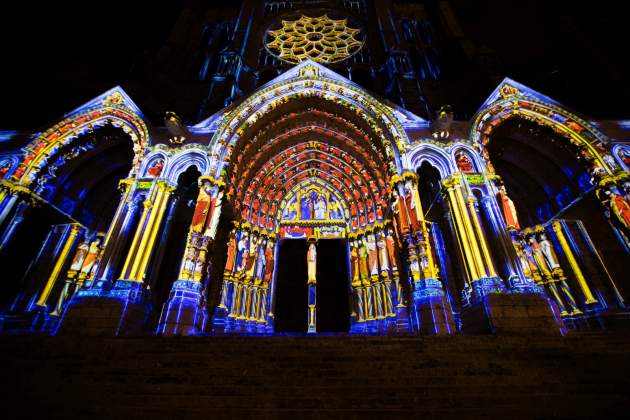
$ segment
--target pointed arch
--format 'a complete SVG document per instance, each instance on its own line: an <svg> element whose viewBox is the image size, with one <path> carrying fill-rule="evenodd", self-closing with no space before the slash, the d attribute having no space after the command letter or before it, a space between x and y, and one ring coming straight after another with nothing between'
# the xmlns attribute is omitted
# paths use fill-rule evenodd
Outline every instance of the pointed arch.
<svg viewBox="0 0 630 420"><path fill-rule="evenodd" d="M49 158L53 156L60 148L69 144L82 135L91 132L96 128L106 125L110 125L120 128L131 138L135 155L132 167L132 174L136 174L145 149L151 144L147 126L141 116L127 103L127 99L119 89L114 89L102 96L102 101L98 101L76 111L69 116L37 136L23 148L24 157L12 175L12 179L26 186L30 186L36 179L39 172L47 163Z"/></svg>
<svg viewBox="0 0 630 420"><path fill-rule="evenodd" d="M390 170L393 174L400 173L406 165L405 156L405 144L409 143L407 136L391 109L357 86L327 77L320 72L323 67L310 63L300 66L298 77L278 81L267 86L253 94L230 112L225 115L209 145L212 157L218 161L214 176L219 178L229 164L233 152L247 135L247 131L269 113L294 101L312 98L344 108L358 120L363 122L369 129L373 141L383 148Z"/></svg>
<svg viewBox="0 0 630 420"><path fill-rule="evenodd" d="M577 146L600 167L604 169L608 174L612 174L614 169L604 160L602 155L607 149L608 138L591 123L572 113L554 101L528 88L513 81L506 79L494 92L473 118L471 129L471 138L475 146L482 151L484 147L488 142L493 131L501 122L514 117L519 117L533 121L544 126L549 127Z"/></svg>
<svg viewBox="0 0 630 420"><path fill-rule="evenodd" d="M439 171L441 178L446 178L456 172L457 170L454 159L447 151L434 144L428 143L421 143L414 147L409 153L409 160L414 171L420 167L424 161L427 161Z"/></svg>

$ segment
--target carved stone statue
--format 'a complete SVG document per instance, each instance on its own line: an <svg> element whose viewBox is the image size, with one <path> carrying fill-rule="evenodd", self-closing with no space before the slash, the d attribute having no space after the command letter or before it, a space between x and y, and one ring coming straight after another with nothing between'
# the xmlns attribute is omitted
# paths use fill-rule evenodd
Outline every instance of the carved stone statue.
<svg viewBox="0 0 630 420"><path fill-rule="evenodd" d="M456 163L458 167L459 170L464 173L469 173L474 171L474 169L471 161L468 157L464 152L459 152L456 157Z"/></svg>
<svg viewBox="0 0 630 420"><path fill-rule="evenodd" d="M83 262L81 269L81 274L87 276L91 273L98 259L100 252L100 245L101 239L96 237L91 243L87 254Z"/></svg>
<svg viewBox="0 0 630 420"><path fill-rule="evenodd" d="M81 270L83 263L89 251L89 244L87 241L83 241L78 247L73 260L70 267L70 271L78 272Z"/></svg>
<svg viewBox="0 0 630 420"><path fill-rule="evenodd" d="M316 284L316 264L317 258L316 245L310 242L309 247L307 254L307 259L308 279L307 284Z"/></svg>
<svg viewBox="0 0 630 420"><path fill-rule="evenodd" d="M264 277L263 279L266 286L271 282L274 268L274 246L273 241L269 240L266 247L265 252L265 268Z"/></svg>
<svg viewBox="0 0 630 420"><path fill-rule="evenodd" d="M355 287L360 286L361 283L359 275L359 255L358 246L356 241L352 241L350 247L350 260L351 278L352 286Z"/></svg>
<svg viewBox="0 0 630 420"><path fill-rule="evenodd" d="M225 268L224 273L225 275L229 275L233 273L234 269L236 253L236 240L234 228L229 235L227 247L227 259Z"/></svg>
<svg viewBox="0 0 630 420"><path fill-rule="evenodd" d="M155 178L160 176L164 167L164 163L163 159L158 159L148 168L147 172L147 176Z"/></svg>
<svg viewBox="0 0 630 420"><path fill-rule="evenodd" d="M520 230L520 225L517 216L516 209L512 200L508 196L504 186L501 186L499 192L497 196L504 218L505 222L508 227L513 229Z"/></svg>

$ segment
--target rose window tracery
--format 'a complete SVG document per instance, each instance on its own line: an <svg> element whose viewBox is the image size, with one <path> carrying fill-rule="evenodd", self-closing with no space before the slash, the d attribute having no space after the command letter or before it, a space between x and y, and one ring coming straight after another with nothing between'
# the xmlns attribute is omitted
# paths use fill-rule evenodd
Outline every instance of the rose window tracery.
<svg viewBox="0 0 630 420"><path fill-rule="evenodd" d="M334 20L325 15L318 17L310 17L303 15L298 20L282 20L282 26L275 30L268 30L265 45L269 52L282 60L292 63L297 63L309 59L321 63L335 63L346 59L360 50L363 46L364 40L361 30L349 27L346 19Z"/></svg>

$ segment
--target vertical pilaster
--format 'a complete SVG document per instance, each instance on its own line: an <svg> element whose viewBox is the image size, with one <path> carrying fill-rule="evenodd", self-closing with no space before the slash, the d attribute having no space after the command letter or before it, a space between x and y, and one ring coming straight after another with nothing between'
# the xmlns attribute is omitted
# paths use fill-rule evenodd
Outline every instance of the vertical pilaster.
<svg viewBox="0 0 630 420"><path fill-rule="evenodd" d="M593 295L588 284L566 239L562 227L562 223L558 221L553 221L552 227L569 263L585 298L585 304L593 304L598 302Z"/></svg>
<svg viewBox="0 0 630 420"><path fill-rule="evenodd" d="M73 224L69 226L69 231L64 241L64 243L58 257L57 258L50 275L39 298L36 303L36 305L43 308L47 308L47 302L51 292L63 268L69 262L69 254L76 241L78 235L82 228L79 224Z"/></svg>

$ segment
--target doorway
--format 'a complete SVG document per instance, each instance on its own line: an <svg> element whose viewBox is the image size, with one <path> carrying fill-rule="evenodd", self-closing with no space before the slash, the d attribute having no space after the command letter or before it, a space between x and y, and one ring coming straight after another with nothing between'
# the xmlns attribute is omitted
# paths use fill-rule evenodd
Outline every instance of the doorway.
<svg viewBox="0 0 630 420"><path fill-rule="evenodd" d="M318 333L349 332L350 327L349 282L347 260L347 248L346 241L342 239L321 239L317 244L317 283L316 328Z"/></svg>
<svg viewBox="0 0 630 420"><path fill-rule="evenodd" d="M280 243L278 259L276 295L275 300L275 331L279 333L307 333L307 307L308 303L307 272L307 241L303 239L283 239Z"/></svg>

